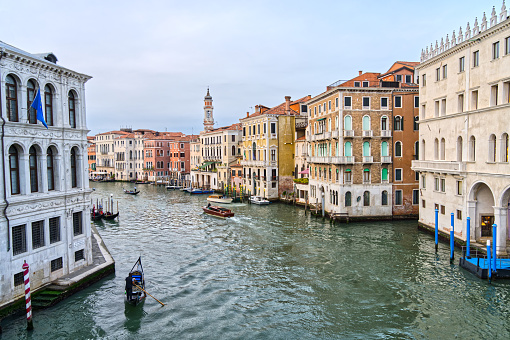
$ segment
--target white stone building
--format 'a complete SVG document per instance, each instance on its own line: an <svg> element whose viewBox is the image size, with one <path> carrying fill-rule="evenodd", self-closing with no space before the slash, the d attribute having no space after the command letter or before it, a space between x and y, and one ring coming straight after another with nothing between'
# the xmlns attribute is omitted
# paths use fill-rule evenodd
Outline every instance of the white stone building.
<svg viewBox="0 0 510 340"><path fill-rule="evenodd" d="M95 143L96 145L96 174L106 179L114 179L116 174L115 169L115 141L117 137L123 136L128 134L128 132L122 131L110 131L96 135Z"/></svg>
<svg viewBox="0 0 510 340"><path fill-rule="evenodd" d="M85 84L91 77L57 65L57 59L53 53L30 54L0 41L0 111L2 119L2 163L4 174L0 183L0 209L2 213L0 221L0 306L22 296L24 292L22 266L25 261L29 264L32 290L92 263L90 216L91 202L87 171L87 133L85 95ZM36 118L36 111L30 108L39 87L41 91L42 105L48 130Z"/></svg>
<svg viewBox="0 0 510 340"><path fill-rule="evenodd" d="M115 153L114 157L115 163L115 180L127 181L144 180L144 174L143 168L144 158L144 140L147 138L143 132L137 130L133 132L125 131L130 133L118 137L114 139ZM148 134L152 136L152 132Z"/></svg>
<svg viewBox="0 0 510 340"><path fill-rule="evenodd" d="M509 125L508 120L510 113L510 21L504 4L499 15L493 9L490 18L483 15L480 25L476 19L471 29L469 22L463 33L462 29L422 52L421 64L417 68L420 84L420 119L419 123L420 145L420 159L413 162L413 169L421 173L420 189L421 195L419 222L433 228L435 208L439 210L439 229L449 232L451 214L454 214L455 236L463 240L468 239L482 241L492 236L492 223L498 224L497 252L505 252L505 243L509 235L508 211L510 203ZM471 221L471 234L466 234L467 216Z"/></svg>

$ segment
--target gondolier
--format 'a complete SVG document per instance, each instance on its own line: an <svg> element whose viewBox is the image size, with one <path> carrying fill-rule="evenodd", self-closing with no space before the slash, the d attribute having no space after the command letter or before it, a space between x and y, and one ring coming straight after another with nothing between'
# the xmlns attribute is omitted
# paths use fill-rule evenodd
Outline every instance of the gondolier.
<svg viewBox="0 0 510 340"><path fill-rule="evenodd" d="M129 301L131 301L132 293L133 282L134 280L132 276L132 273L129 273L128 278L127 276L125 280L126 282L125 288L128 302Z"/></svg>

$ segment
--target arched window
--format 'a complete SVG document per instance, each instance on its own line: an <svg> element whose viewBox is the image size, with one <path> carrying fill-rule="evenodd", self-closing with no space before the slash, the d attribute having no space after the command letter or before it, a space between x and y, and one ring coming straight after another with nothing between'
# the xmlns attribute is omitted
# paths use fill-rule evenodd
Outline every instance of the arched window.
<svg viewBox="0 0 510 340"><path fill-rule="evenodd" d="M34 101L36 93L36 86L33 80L29 80L27 84L27 102L28 118L28 122L31 124L35 124L37 123L37 119L36 114L37 114L36 109L32 108L31 106L33 101Z"/></svg>
<svg viewBox="0 0 510 340"><path fill-rule="evenodd" d="M363 205L366 206L370 206L370 193L369 191L365 191L363 195Z"/></svg>
<svg viewBox="0 0 510 340"><path fill-rule="evenodd" d="M370 143L367 141L366 140L363 144L363 156L370 156Z"/></svg>
<svg viewBox="0 0 510 340"><path fill-rule="evenodd" d="M71 128L76 128L76 116L75 101L75 97L72 91L70 91L68 96L69 114L69 120Z"/></svg>
<svg viewBox="0 0 510 340"><path fill-rule="evenodd" d="M414 145L414 159L417 160L419 159L419 143L417 140Z"/></svg>
<svg viewBox="0 0 510 340"><path fill-rule="evenodd" d="M257 143L253 142L252 147L253 153L252 151L253 155L253 160L256 160L256 144Z"/></svg>
<svg viewBox="0 0 510 340"><path fill-rule="evenodd" d="M388 195L387 191L383 191L381 197L381 205L386 206L384 205L388 205Z"/></svg>
<svg viewBox="0 0 510 340"><path fill-rule="evenodd" d="M47 150L47 171L48 191L55 190L55 189L54 182L55 184L54 177L54 160L53 153L50 147Z"/></svg>
<svg viewBox="0 0 510 340"><path fill-rule="evenodd" d="M434 160L438 160L439 158L439 140L436 138L435 137L434 144Z"/></svg>
<svg viewBox="0 0 510 340"><path fill-rule="evenodd" d="M45 119L46 123L49 127L53 125L53 93L52 88L48 85L46 85L44 89L45 107Z"/></svg>
<svg viewBox="0 0 510 340"><path fill-rule="evenodd" d="M347 158L348 157L352 156L352 146L351 142L347 141L349 142L345 142L344 149L344 154Z"/></svg>
<svg viewBox="0 0 510 340"><path fill-rule="evenodd" d="M445 139L443 138L441 139L440 148L440 154L441 160L445 160Z"/></svg>
<svg viewBox="0 0 510 340"><path fill-rule="evenodd" d="M20 174L19 157L17 148L14 146L9 147L9 160L10 176L11 194L13 195L20 194Z"/></svg>
<svg viewBox="0 0 510 340"><path fill-rule="evenodd" d="M352 130L352 117L348 115L344 117L344 129L347 130Z"/></svg>
<svg viewBox="0 0 510 340"><path fill-rule="evenodd" d="M381 148L381 156L386 157L384 156L389 156L388 153L388 144L385 140L383 143L382 141Z"/></svg>
<svg viewBox="0 0 510 340"><path fill-rule="evenodd" d="M234 144L231 149L231 156L235 156L236 148Z"/></svg>
<svg viewBox="0 0 510 340"><path fill-rule="evenodd" d="M387 117L388 116L383 116L381 119L381 130L384 131L388 130Z"/></svg>
<svg viewBox="0 0 510 340"><path fill-rule="evenodd" d="M399 116L395 116L394 119L394 130L397 131L402 131L403 129L403 117Z"/></svg>
<svg viewBox="0 0 510 340"><path fill-rule="evenodd" d="M488 157L489 155L488 161L491 162L495 162L496 160L496 136L493 134L491 134L489 138L489 144Z"/></svg>
<svg viewBox="0 0 510 340"><path fill-rule="evenodd" d="M370 130L370 117L368 116L363 116L362 123L362 129L365 130Z"/></svg>
<svg viewBox="0 0 510 340"><path fill-rule="evenodd" d="M17 91L17 85L15 79L9 74L6 78L6 98L7 114L8 120L14 122L18 122L18 114Z"/></svg>
<svg viewBox="0 0 510 340"><path fill-rule="evenodd" d="M461 162L463 161L462 157L463 149L462 143L463 145L463 141L461 136L459 136L457 140L457 161Z"/></svg>
<svg viewBox="0 0 510 340"><path fill-rule="evenodd" d="M345 206L347 207L351 206L351 192L349 191L345 193Z"/></svg>
<svg viewBox="0 0 510 340"><path fill-rule="evenodd" d="M71 186L72 188L76 188L77 186L77 170L76 157L76 153L75 148L72 148L71 151L70 161L71 163Z"/></svg>
<svg viewBox="0 0 510 340"><path fill-rule="evenodd" d="M402 157L402 143L399 141L398 140L395 144L395 157Z"/></svg>
<svg viewBox="0 0 510 340"><path fill-rule="evenodd" d="M469 142L469 160L471 161L475 161L476 159L476 138L473 136L471 136Z"/></svg>
<svg viewBox="0 0 510 340"><path fill-rule="evenodd" d="M38 190L38 183L37 158L37 154L36 150L34 146L31 146L29 150L29 160L30 180L31 192L37 192Z"/></svg>
<svg viewBox="0 0 510 340"><path fill-rule="evenodd" d="M381 172L381 177L382 181L388 181L388 170L387 168L383 168Z"/></svg>
<svg viewBox="0 0 510 340"><path fill-rule="evenodd" d="M509 159L509 149L508 151L509 145L509 135L506 133L505 132L502 136L501 141L501 161L504 162L508 163Z"/></svg>
<svg viewBox="0 0 510 340"><path fill-rule="evenodd" d="M421 155L420 159L423 160L425 160L425 148L426 144L424 138L422 141L421 151Z"/></svg>

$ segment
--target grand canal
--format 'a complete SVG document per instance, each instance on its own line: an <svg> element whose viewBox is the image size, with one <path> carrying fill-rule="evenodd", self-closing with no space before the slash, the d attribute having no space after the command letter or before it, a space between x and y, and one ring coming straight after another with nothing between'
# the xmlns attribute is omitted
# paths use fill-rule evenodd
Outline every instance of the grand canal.
<svg viewBox="0 0 510 340"><path fill-rule="evenodd" d="M205 196L196 196L149 185L137 186L142 191L138 196L124 195L121 188L133 185L118 183L90 183L95 188L94 199L106 198L113 194L114 200L119 202L120 218L118 222L100 222L96 226L116 261L116 275L111 276L51 308L34 313L34 331L27 334L25 319L21 316L4 318L2 339L337 339L367 338L372 339L451 339L510 338L510 282L498 281L491 285L450 264L447 245L440 244L439 255L434 254L433 236L418 231L415 221L336 224L306 215L302 209L280 204L261 206L242 204L231 205L236 217L225 221L202 214ZM140 254L143 260L148 292L166 304L164 308L151 298L136 308L124 305L124 278Z"/></svg>

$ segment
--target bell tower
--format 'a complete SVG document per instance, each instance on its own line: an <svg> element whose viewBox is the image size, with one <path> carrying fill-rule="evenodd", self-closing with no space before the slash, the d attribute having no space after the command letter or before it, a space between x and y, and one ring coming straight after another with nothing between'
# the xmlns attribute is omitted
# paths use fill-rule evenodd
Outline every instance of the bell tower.
<svg viewBox="0 0 510 340"><path fill-rule="evenodd" d="M213 102L212 97L209 92L209 88L208 87L206 96L204 98L204 127L205 131L211 131L214 127L213 109L212 102Z"/></svg>

